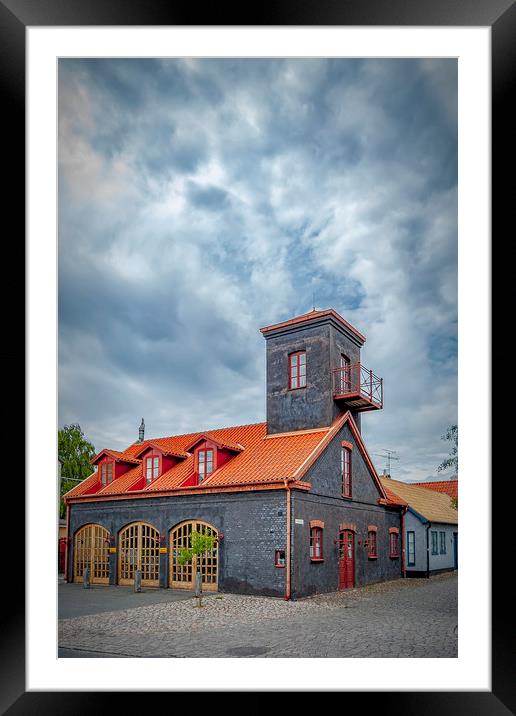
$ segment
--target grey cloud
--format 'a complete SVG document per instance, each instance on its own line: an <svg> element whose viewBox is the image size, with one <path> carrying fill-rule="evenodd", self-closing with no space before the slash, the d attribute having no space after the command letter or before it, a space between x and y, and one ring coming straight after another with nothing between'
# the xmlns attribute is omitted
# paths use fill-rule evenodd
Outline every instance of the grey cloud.
<svg viewBox="0 0 516 716"><path fill-rule="evenodd" d="M60 421L79 421L88 434L116 449L133 439L142 413L153 435L260 420L264 417L264 346L258 327L312 308L312 278L316 276L316 305L332 305L368 336L363 359L386 378L386 407L383 414L365 416L363 429L371 447L393 447L405 455L400 474L413 478L434 472L444 450L440 435L456 417L456 115L456 61L401 60L233 60L67 61L60 61L59 214Z"/></svg>

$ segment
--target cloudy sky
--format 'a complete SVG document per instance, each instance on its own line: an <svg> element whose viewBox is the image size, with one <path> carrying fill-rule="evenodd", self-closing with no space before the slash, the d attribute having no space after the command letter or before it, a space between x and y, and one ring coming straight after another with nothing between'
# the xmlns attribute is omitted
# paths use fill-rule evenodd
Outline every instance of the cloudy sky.
<svg viewBox="0 0 516 716"><path fill-rule="evenodd" d="M77 421L96 448L122 449L137 439L140 420L145 416L146 438L262 421L265 415L265 343L258 328L312 309L312 290L317 308L333 307L367 336L362 362L385 379L385 409L363 417L363 434L371 454L396 449L401 460L393 465L392 476L411 481L437 475L436 468L450 448L440 437L457 416L457 71L456 60L61 60L59 64L59 425ZM386 462L375 456L379 471Z"/></svg>

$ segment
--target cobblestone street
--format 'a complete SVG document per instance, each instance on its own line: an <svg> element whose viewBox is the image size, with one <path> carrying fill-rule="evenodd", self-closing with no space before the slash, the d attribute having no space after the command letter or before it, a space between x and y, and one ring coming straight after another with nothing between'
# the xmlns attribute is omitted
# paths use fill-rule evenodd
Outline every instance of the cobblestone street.
<svg viewBox="0 0 516 716"><path fill-rule="evenodd" d="M194 598L178 601L164 601L137 607L59 620L59 656L64 657L331 657L457 657L457 574L445 574L427 579L399 580L292 602L272 598L222 594L204 596L202 608L197 608ZM77 599L87 599L87 590L77 590ZM75 585L62 585L61 590Z"/></svg>

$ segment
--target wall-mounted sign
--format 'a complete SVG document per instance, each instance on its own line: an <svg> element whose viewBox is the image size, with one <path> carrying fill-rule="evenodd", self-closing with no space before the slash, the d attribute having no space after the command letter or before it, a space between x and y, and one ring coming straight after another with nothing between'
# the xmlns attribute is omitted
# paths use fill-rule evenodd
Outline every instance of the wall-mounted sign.
<svg viewBox="0 0 516 716"><path fill-rule="evenodd" d="M167 548L165 547L160 547L159 550L160 554L166 554L167 552Z"/></svg>
<svg viewBox="0 0 516 716"><path fill-rule="evenodd" d="M116 554L117 550L117 548L115 547L109 547L109 553L112 554Z"/></svg>
<svg viewBox="0 0 516 716"><path fill-rule="evenodd" d="M302 525L304 524L304 520L302 519L296 518L295 520L295 524L298 524Z"/></svg>

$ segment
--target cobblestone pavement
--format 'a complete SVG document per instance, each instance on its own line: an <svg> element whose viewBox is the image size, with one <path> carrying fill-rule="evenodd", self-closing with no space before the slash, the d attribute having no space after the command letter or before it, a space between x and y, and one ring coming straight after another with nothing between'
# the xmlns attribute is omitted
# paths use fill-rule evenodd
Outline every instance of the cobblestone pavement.
<svg viewBox="0 0 516 716"><path fill-rule="evenodd" d="M194 599L156 604L125 610L59 620L59 656L185 657L457 657L457 574L444 574L432 578L399 580L290 602L272 598L225 594L211 595L203 600L203 608L196 608Z"/></svg>

